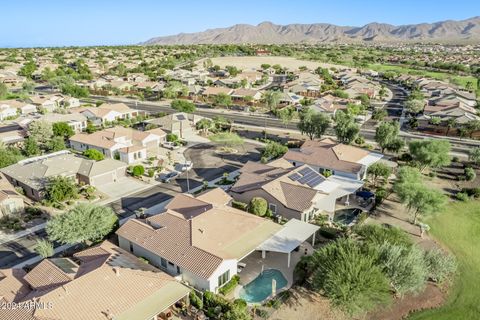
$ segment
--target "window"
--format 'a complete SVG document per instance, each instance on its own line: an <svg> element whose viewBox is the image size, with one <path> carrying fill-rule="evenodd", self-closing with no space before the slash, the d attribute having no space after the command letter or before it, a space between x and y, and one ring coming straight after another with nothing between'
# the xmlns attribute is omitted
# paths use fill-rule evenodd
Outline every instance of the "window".
<svg viewBox="0 0 480 320"><path fill-rule="evenodd" d="M222 286L224 284L230 280L230 270L227 270L226 272L218 277L218 287Z"/></svg>
<svg viewBox="0 0 480 320"><path fill-rule="evenodd" d="M161 258L161 265L163 268L167 268L167 260L163 258Z"/></svg>
<svg viewBox="0 0 480 320"><path fill-rule="evenodd" d="M269 203L269 208L272 213L275 214L277 213L277 206L275 204L271 203Z"/></svg>
<svg viewBox="0 0 480 320"><path fill-rule="evenodd" d="M131 253L133 253L133 243L130 242L129 248Z"/></svg>

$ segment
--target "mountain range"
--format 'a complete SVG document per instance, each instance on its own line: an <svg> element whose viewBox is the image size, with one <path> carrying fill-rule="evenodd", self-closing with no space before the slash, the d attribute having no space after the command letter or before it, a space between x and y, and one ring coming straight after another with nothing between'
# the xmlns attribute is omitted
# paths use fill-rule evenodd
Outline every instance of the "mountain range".
<svg viewBox="0 0 480 320"><path fill-rule="evenodd" d="M195 33L181 33L176 35L156 37L140 44L147 45L202 44L241 44L245 43L258 44L331 43L359 43L424 42L455 43L461 42L480 43L480 15L469 19L457 21L449 20L432 23L427 23L404 25L397 26L383 23L370 23L361 27L339 26L325 23L277 25L270 22L263 22L257 25L238 24L225 28L217 28Z"/></svg>

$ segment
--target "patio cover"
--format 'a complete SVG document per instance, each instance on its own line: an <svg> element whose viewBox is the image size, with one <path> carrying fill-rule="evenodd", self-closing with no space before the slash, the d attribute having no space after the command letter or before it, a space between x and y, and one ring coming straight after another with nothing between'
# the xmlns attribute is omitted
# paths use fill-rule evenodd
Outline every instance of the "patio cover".
<svg viewBox="0 0 480 320"><path fill-rule="evenodd" d="M312 224L301 221L297 219L290 219L283 227L283 228L276 233L270 238L261 244L256 250L261 250L284 253L290 253L297 247L305 241L317 231L320 227Z"/></svg>
<svg viewBox="0 0 480 320"><path fill-rule="evenodd" d="M336 200L341 197L355 193L359 189L364 185L364 181L333 175L328 178L328 181L338 184L338 188L335 189L325 197L320 199L319 200L316 205L317 209L332 213L335 211Z"/></svg>

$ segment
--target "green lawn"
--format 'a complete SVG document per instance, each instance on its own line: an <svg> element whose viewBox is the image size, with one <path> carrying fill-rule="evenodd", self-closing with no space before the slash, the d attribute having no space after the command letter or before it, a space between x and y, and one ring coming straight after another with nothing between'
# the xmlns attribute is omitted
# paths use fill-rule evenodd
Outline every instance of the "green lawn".
<svg viewBox="0 0 480 320"><path fill-rule="evenodd" d="M424 76L429 77L440 80L448 80L457 84L464 87L465 87L468 81L472 82L473 86L476 87L477 79L471 76L460 76L444 72L428 71L417 69L413 67L395 65L379 64L371 64L367 67L373 70L382 72L389 71L395 71L402 74L408 74Z"/></svg>
<svg viewBox="0 0 480 320"><path fill-rule="evenodd" d="M438 240L449 248L456 255L459 265L459 271L454 284L450 291L448 300L444 306L438 309L418 313L410 317L409 320L460 320L464 319L467 320L480 319L480 201L472 201L465 203L456 203L448 205L445 212L433 218L428 221L431 227L431 234Z"/></svg>

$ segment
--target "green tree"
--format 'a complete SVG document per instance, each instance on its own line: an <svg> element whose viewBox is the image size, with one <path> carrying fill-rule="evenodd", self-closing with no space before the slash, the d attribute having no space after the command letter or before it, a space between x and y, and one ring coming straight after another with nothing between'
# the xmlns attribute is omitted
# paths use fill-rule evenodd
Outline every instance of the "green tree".
<svg viewBox="0 0 480 320"><path fill-rule="evenodd" d="M368 167L367 172L367 174L373 178L373 182L376 187L379 178L382 178L385 182L392 173L392 168L383 163L379 162L376 162Z"/></svg>
<svg viewBox="0 0 480 320"><path fill-rule="evenodd" d="M68 139L69 138L75 134L73 129L65 122L57 122L52 125L52 127L53 135L63 137L64 139Z"/></svg>
<svg viewBox="0 0 480 320"><path fill-rule="evenodd" d="M195 104L190 101L186 100L176 99L171 102L171 107L176 110L180 112L191 113L195 112L196 109Z"/></svg>
<svg viewBox="0 0 480 320"><path fill-rule="evenodd" d="M269 90L271 91L267 91L264 93L262 98L267 108L272 111L276 109L280 102L281 97L281 93L277 91L273 91Z"/></svg>
<svg viewBox="0 0 480 320"><path fill-rule="evenodd" d="M42 258L46 258L50 257L54 255L54 248L53 243L45 239L41 239L36 241L35 252L41 256Z"/></svg>
<svg viewBox="0 0 480 320"><path fill-rule="evenodd" d="M397 153L403 148L404 144L404 140L399 137L399 131L400 127L398 122L382 122L376 129L375 136L375 140L381 148L381 152L384 153L385 150L391 151Z"/></svg>
<svg viewBox="0 0 480 320"><path fill-rule="evenodd" d="M290 107L285 107L276 111L276 115L280 118L285 127L291 122L294 117L295 113L295 109Z"/></svg>
<svg viewBox="0 0 480 320"><path fill-rule="evenodd" d="M419 217L436 213L440 212L448 202L446 196L442 192L423 185L414 189L414 195L412 201L408 204L413 210L413 216L414 218L413 223L416 224Z"/></svg>
<svg viewBox="0 0 480 320"><path fill-rule="evenodd" d="M145 173L145 169L144 166L140 165L135 165L132 170L132 175L136 177L141 176Z"/></svg>
<svg viewBox="0 0 480 320"><path fill-rule="evenodd" d="M47 224L46 230L49 240L67 244L85 243L89 241L96 242L101 240L113 230L118 221L117 217L111 208L107 206L100 206L89 204L79 204L67 212L54 216Z"/></svg>
<svg viewBox="0 0 480 320"><path fill-rule="evenodd" d="M302 135L305 134L312 140L315 138L321 138L329 127L331 122L330 118L326 115L322 113L318 113L313 111L313 110L309 108L299 113L300 120L297 126L300 131Z"/></svg>
<svg viewBox="0 0 480 320"><path fill-rule="evenodd" d="M30 60L22 66L18 72L19 75L29 78L32 78L33 73L37 70L37 67L35 63L34 62Z"/></svg>
<svg viewBox="0 0 480 320"><path fill-rule="evenodd" d="M23 159L23 157L19 149L17 148L10 148L6 147L1 144L0 145L0 168L3 168L11 165L14 164Z"/></svg>
<svg viewBox="0 0 480 320"><path fill-rule="evenodd" d="M445 136L446 135L447 137L451 129L456 127L457 123L455 118L450 118L446 120L445 124L447 128Z"/></svg>
<svg viewBox="0 0 480 320"><path fill-rule="evenodd" d="M47 147L48 151L53 152L64 150L66 149L65 141L63 137L59 136L53 136L49 142L48 140Z"/></svg>
<svg viewBox="0 0 480 320"><path fill-rule="evenodd" d="M83 156L84 156L92 160L99 161L104 160L105 157L103 153L95 149L88 149L83 152Z"/></svg>
<svg viewBox="0 0 480 320"><path fill-rule="evenodd" d="M30 157L35 156L40 154L40 149L36 141L33 137L32 138L31 136L26 139L25 138L23 150L24 150L26 156Z"/></svg>
<svg viewBox="0 0 480 320"><path fill-rule="evenodd" d="M267 201L263 198L259 197L255 197L251 199L248 210L249 210L249 212L262 217L266 215L268 209L268 205Z"/></svg>
<svg viewBox="0 0 480 320"><path fill-rule="evenodd" d="M389 280L390 285L397 295L402 296L407 293L418 293L424 289L427 278L428 271L425 262L423 252L415 246L409 246L393 245L385 242L379 249L378 259L378 263Z"/></svg>
<svg viewBox="0 0 480 320"><path fill-rule="evenodd" d="M337 111L334 119L335 125L334 127L336 134L338 140L343 143L349 144L354 141L358 134L360 130L359 126L355 122L355 120L353 116L340 110Z"/></svg>
<svg viewBox="0 0 480 320"><path fill-rule="evenodd" d="M468 159L475 164L478 165L480 164L480 147L473 147L469 152Z"/></svg>
<svg viewBox="0 0 480 320"><path fill-rule="evenodd" d="M41 148L46 149L47 144L49 140L53 137L53 131L52 126L50 123L43 120L36 120L29 124L29 128L28 126L30 137L31 137L38 143Z"/></svg>
<svg viewBox="0 0 480 320"><path fill-rule="evenodd" d="M449 141L445 140L439 140L425 139L423 140L414 140L409 142L409 150L412 157L420 166L422 169L422 171L427 168L438 168L446 166L450 164L451 159L449 154L451 150L451 146Z"/></svg>
<svg viewBox="0 0 480 320"><path fill-rule="evenodd" d="M405 106L410 113L416 114L420 112L424 109L425 103L423 100L408 100L405 102Z"/></svg>
<svg viewBox="0 0 480 320"><path fill-rule="evenodd" d="M78 188L73 179L68 177L59 176L53 177L49 179L46 185L45 192L45 198L52 202L62 202L67 200L76 199L78 196Z"/></svg>
<svg viewBox="0 0 480 320"><path fill-rule="evenodd" d="M337 89L333 91L332 94L333 95L339 98L346 99L350 98L349 97L348 93L347 93L344 91L340 89Z"/></svg>
<svg viewBox="0 0 480 320"><path fill-rule="evenodd" d="M213 121L207 118L203 118L196 123L196 129L199 130L203 131L204 133L208 133L214 126Z"/></svg>
<svg viewBox="0 0 480 320"><path fill-rule="evenodd" d="M232 99L230 95L224 93L220 93L214 97L213 101L214 105L228 108L228 107L232 105Z"/></svg>
<svg viewBox="0 0 480 320"><path fill-rule="evenodd" d="M288 151L288 147L277 142L273 141L268 141L262 153L262 158L269 159L274 159L278 158L282 156Z"/></svg>
<svg viewBox="0 0 480 320"><path fill-rule="evenodd" d="M331 299L334 305L353 315L363 313L374 308L379 304L385 304L389 302L391 298L390 293L390 288L387 280L381 269L377 266L375 256L363 253L357 243L349 239L340 239L321 248L314 253L308 267L312 274L312 284L315 289L322 292L326 296Z"/></svg>

